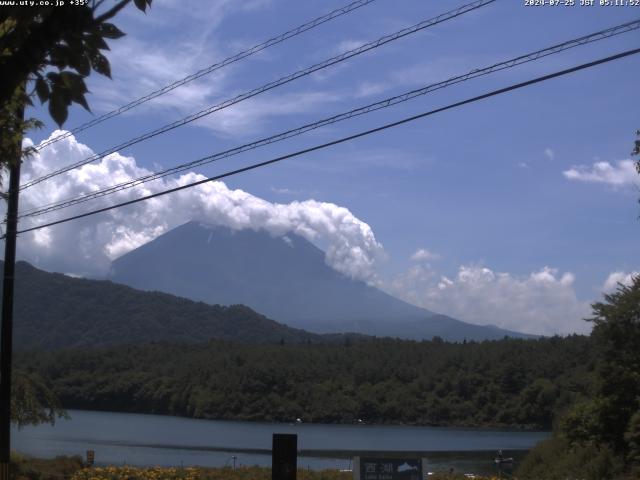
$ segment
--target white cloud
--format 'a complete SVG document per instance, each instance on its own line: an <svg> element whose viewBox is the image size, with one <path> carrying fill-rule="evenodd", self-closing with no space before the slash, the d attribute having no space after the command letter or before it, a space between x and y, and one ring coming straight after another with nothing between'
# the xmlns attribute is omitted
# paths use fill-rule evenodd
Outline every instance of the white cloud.
<svg viewBox="0 0 640 480"><path fill-rule="evenodd" d="M441 256L426 249L420 248L410 257L412 261L421 262L435 260L439 259Z"/></svg>
<svg viewBox="0 0 640 480"><path fill-rule="evenodd" d="M430 84L440 82L452 77L468 71L470 64L470 59L464 58L445 58L423 63L423 62L398 70L391 71L384 79L377 81L366 80L359 84L354 94L357 98L377 95L402 88L408 88L423 87Z"/></svg>
<svg viewBox="0 0 640 480"><path fill-rule="evenodd" d="M244 2L240 2L242 9L248 11L262 9L269 6L273 5L273 0L245 0Z"/></svg>
<svg viewBox="0 0 640 480"><path fill-rule="evenodd" d="M548 159L553 160L555 159L555 153L551 148L547 148L544 150L544 154Z"/></svg>
<svg viewBox="0 0 640 480"><path fill-rule="evenodd" d="M230 38L220 33L220 26L228 17L267 7L271 4L271 0L256 0L241 2L218 0L190 4L186 9L182 1L171 0L157 3L147 17L133 8L127 10L126 23L122 27L129 35L111 43L108 57L112 67L113 80L94 74L89 79L92 109L98 113L110 111L161 88L265 40L264 38ZM252 63L243 61L229 65L188 83L139 106L124 115L136 115L152 113L167 123L221 103L276 79L279 75L261 75L262 69L256 69ZM246 136L263 130L271 117L322 111L328 103L340 100L343 96L319 90L284 93L280 89L255 97L196 120L192 125L203 127L221 136ZM149 23L154 24L172 41L159 45L157 35L149 35ZM270 49L252 55L252 61L258 58L270 60ZM250 35L250 31L240 35Z"/></svg>
<svg viewBox="0 0 640 480"><path fill-rule="evenodd" d="M407 151L402 152L381 147L376 149L359 149L355 151L336 153L330 162L320 159L309 158L304 161L293 161L292 165L306 171L338 174L346 172L351 172L355 169L380 170L390 170L413 171L422 169L437 162L435 158L424 152L415 153Z"/></svg>
<svg viewBox="0 0 640 480"><path fill-rule="evenodd" d="M428 266L416 265L393 280L387 289L391 293L417 305L439 312L445 312L449 315L471 323L480 324L492 324L500 327L528 333L551 335L552 334L587 333L591 328L590 324L582 320L590 315L590 304L577 299L573 284L576 277L570 272L560 274L557 270L547 267L523 277L495 271L487 267L472 265L461 265L455 277L442 276Z"/></svg>
<svg viewBox="0 0 640 480"><path fill-rule="evenodd" d="M131 40L112 53L112 63L119 66L113 82L98 78L92 90L99 93L93 97L92 103L98 111L112 110L188 75L224 57L221 53L212 60L202 58L199 45L187 44L179 48L173 47L167 50L149 46L136 40ZM341 94L322 90L312 90L299 92L267 92L242 101L197 119L191 125L205 128L223 136L245 136L262 131L271 118L311 112L320 112L332 103L338 102L344 98ZM260 81L242 88L234 86L234 80L243 75L243 66L233 65L216 71L162 95L128 113L133 114L148 112L160 113L168 119L183 118L232 99L262 85ZM276 79L268 78L263 83ZM128 85L124 89L117 85Z"/></svg>
<svg viewBox="0 0 640 480"><path fill-rule="evenodd" d="M198 125L206 127L226 135L245 135L260 132L270 118L310 112L321 112L328 104L339 102L343 97L339 94L327 91L311 91L309 92L301 92L277 94L263 94L241 102L207 116L197 121Z"/></svg>
<svg viewBox="0 0 640 480"><path fill-rule="evenodd" d="M570 180L598 183L603 183L615 187L622 187L636 185L638 181L638 174L635 168L635 163L631 160L620 160L614 165L606 161L595 162L591 167L583 165L575 166L570 169L563 172L564 176Z"/></svg>
<svg viewBox="0 0 640 480"><path fill-rule="evenodd" d="M272 186L271 185L270 190L273 192L282 195L296 195L301 193L302 192L298 190L294 190L287 188L279 188Z"/></svg>
<svg viewBox="0 0 640 480"><path fill-rule="evenodd" d="M611 293L618 289L618 284L622 284L627 286L631 285L632 281L636 276L640 275L640 272L634 271L629 273L621 271L615 271L610 274L605 281L602 287L602 291L605 293Z"/></svg>
<svg viewBox="0 0 640 480"><path fill-rule="evenodd" d="M146 16L133 7L124 10L122 29L128 34L120 40L110 42L111 51L107 55L112 66L113 81L102 76L92 75L89 79L89 88L93 93L91 103L93 109L99 112L111 110L173 82L222 59L226 56L225 41L216 39L216 31L222 22L235 8L231 0L211 0L204 8L195 3L185 8L182 2L168 1L158 2ZM226 80L231 70L225 69L187 84L144 105L141 111L171 108L180 110L189 109L196 105L202 106L204 101L221 92L227 87ZM158 45L157 34L150 35L151 25L173 40ZM195 20L198 26L192 26Z"/></svg>
<svg viewBox="0 0 640 480"><path fill-rule="evenodd" d="M236 229L262 229L276 236L294 233L326 246L326 262L335 269L355 278L371 281L375 278L375 261L384 252L368 224L358 219L346 208L330 203L310 200L285 204L269 202L241 190L231 190L223 182L211 182L202 185L119 209L21 235L19 257L45 269L85 275L102 275L108 271L111 260L190 220L195 220ZM83 194L150 173L147 169L139 167L134 158L115 153L106 157L99 163L86 165L25 190L21 195L21 211L38 206ZM205 178L201 175L190 172L175 178L163 179L120 192L93 202L40 217L28 218L21 221L21 228L28 228L84 211L127 200ZM92 154L91 149L71 136L48 147L23 165L23 182L64 165L83 159Z"/></svg>
<svg viewBox="0 0 640 480"><path fill-rule="evenodd" d="M334 49L334 54L338 55L339 54L356 49L368 42L364 40L354 39L347 39L340 41Z"/></svg>
<svg viewBox="0 0 640 480"><path fill-rule="evenodd" d="M358 98L372 96L380 94L384 92L388 88L386 84L380 83L376 83L368 81L363 81L357 88L355 93L355 97Z"/></svg>
<svg viewBox="0 0 640 480"><path fill-rule="evenodd" d="M286 188L287 187L282 188L273 186L270 186L270 191L278 195L291 196L306 196L308 197L319 194L317 190L296 189Z"/></svg>

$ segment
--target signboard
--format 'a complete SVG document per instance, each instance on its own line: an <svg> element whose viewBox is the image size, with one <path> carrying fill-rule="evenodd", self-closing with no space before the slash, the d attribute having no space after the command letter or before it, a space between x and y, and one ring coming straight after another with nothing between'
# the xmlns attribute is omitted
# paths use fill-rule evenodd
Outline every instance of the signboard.
<svg viewBox="0 0 640 480"><path fill-rule="evenodd" d="M421 458L387 458L363 457L358 459L354 468L354 478L357 480L422 480L423 476L423 463Z"/></svg>

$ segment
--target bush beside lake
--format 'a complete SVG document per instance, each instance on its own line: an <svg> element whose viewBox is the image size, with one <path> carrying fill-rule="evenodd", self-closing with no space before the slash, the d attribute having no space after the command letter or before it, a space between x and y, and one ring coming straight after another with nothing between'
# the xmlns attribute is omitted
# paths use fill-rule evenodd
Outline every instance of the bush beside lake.
<svg viewBox="0 0 640 480"><path fill-rule="evenodd" d="M79 456L58 456L52 459L43 459L26 456L13 452L11 454L11 469L14 475L15 480L57 480L68 479L83 468L82 458Z"/></svg>

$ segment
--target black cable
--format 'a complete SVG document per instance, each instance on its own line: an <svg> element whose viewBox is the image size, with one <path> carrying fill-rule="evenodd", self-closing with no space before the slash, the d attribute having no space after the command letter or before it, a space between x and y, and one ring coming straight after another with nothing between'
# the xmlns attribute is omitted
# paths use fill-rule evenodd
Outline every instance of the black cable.
<svg viewBox="0 0 640 480"><path fill-rule="evenodd" d="M27 182L20 187L23 190L55 176L59 175L101 159L110 154L162 134L243 101L311 74L322 69L339 63L393 41L454 18L492 3L497 0L477 0L391 34L382 37L319 63L285 76L275 81L271 82L188 116L110 148L100 153Z"/></svg>
<svg viewBox="0 0 640 480"><path fill-rule="evenodd" d="M81 125L59 136L41 143L38 147L38 150L72 135L81 132L153 99L212 72L250 56L272 46L283 42L313 28L371 3L376 0L357 0L343 7L334 10L324 15L255 46L231 56L217 63L211 65L135 100L125 105Z"/></svg>
<svg viewBox="0 0 640 480"><path fill-rule="evenodd" d="M29 209L21 213L20 218L40 215L65 208L108 195L199 166L217 161L270 144L300 135L306 132L374 111L381 110L449 86L498 71L524 64L568 49L587 44L640 28L640 19L561 43L550 47L517 57L482 68L473 70L465 74L452 77L444 81L432 84L361 107L258 140L195 160L172 167L159 172L155 172L92 192L75 197L61 200Z"/></svg>
<svg viewBox="0 0 640 480"><path fill-rule="evenodd" d="M269 165L291 158L339 144L375 133L448 110L545 81L581 70L640 53L640 48L638 48L590 62L496 90L474 97L394 122L329 142L311 147L269 160L251 165L198 181L176 187L135 199L52 222L18 231L19 234L28 232L64 223L89 216L130 205L203 184Z"/></svg>

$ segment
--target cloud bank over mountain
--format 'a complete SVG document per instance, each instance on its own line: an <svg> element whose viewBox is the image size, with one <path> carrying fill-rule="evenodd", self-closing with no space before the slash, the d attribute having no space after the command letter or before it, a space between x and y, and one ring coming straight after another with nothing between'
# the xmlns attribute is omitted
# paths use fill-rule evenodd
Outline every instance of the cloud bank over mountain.
<svg viewBox="0 0 640 480"><path fill-rule="evenodd" d="M312 242L321 242L326 248L326 261L328 265L352 278L369 281L375 277L375 262L384 251L369 225L357 218L346 208L330 203L311 200L283 204L270 202L238 189L232 190L218 180L176 193L68 223L21 235L19 257L46 269L91 276L105 275L112 260L189 220L195 220L237 229L262 229L275 236L282 236L290 232L298 234ZM21 211L84 194L152 173L138 166L134 158L114 153L97 162L55 177L26 190L21 195ZM176 177L157 180L78 206L43 216L22 219L21 229L59 219L89 209L94 209L203 179L202 175L191 172ZM85 159L95 152L71 136L44 149L23 165L23 183L66 165ZM63 133L55 130L52 137Z"/></svg>
<svg viewBox="0 0 640 480"><path fill-rule="evenodd" d="M78 275L99 277L107 274L113 260L190 220L237 229L263 230L279 238L293 232L323 247L327 265L351 278L365 281L413 304L478 324L493 324L502 328L539 334L588 333L591 325L581 319L590 316L590 301L600 300L598 293L588 301L577 299L574 274L547 267L525 274L494 271L488 266L467 263L457 266L455 273L445 274L430 263L443 257L425 248L416 249L407 270L391 279L379 277L379 260L388 257L371 227L342 206L312 199L287 203L273 203L239 189L230 189L222 182L212 182L113 211L21 235L19 243L18 257L46 270ZM23 191L20 199L21 211L81 195L152 173L137 164L135 159L116 153ZM193 171L180 176L158 180L81 205L40 217L21 219L21 228L27 228L92 209L150 194L205 178ZM71 136L46 148L23 164L23 183L64 166L91 156L95 152ZM618 282L628 283L632 273L613 271L594 291L611 292Z"/></svg>
<svg viewBox="0 0 640 480"><path fill-rule="evenodd" d="M481 265L461 265L454 277L442 276L428 265L415 265L403 274L396 277L387 289L390 293L416 305L443 312L462 320L480 324L490 324L523 332L547 335L577 333L588 333L592 326L582 319L590 315L590 302L581 301L577 298L574 287L575 276L569 272L561 273L554 269L547 267L526 276L517 276L510 273L496 271Z"/></svg>

